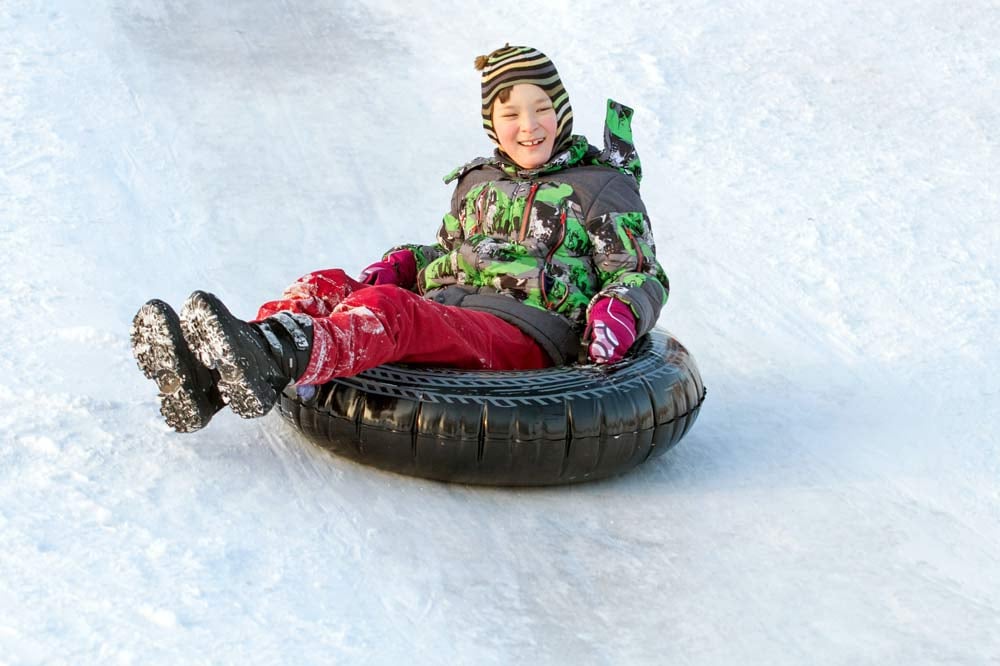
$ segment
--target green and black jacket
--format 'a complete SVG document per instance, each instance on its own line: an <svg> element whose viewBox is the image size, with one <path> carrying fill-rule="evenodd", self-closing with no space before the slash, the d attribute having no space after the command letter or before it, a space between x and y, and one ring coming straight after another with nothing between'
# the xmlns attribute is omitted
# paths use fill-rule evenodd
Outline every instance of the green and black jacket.
<svg viewBox="0 0 1000 666"><path fill-rule="evenodd" d="M541 345L556 364L576 361L591 304L608 295L627 303L636 317L639 336L652 329L670 291L667 277L657 261L649 219L639 193L641 166L632 142L630 109L609 99L603 151L589 144L585 137L575 136L572 145L535 170L522 170L497 150L493 158L478 158L447 175L445 182L457 181L450 211L446 214L435 245L404 245L389 250L409 249L414 253L419 271L415 291L438 302L489 312L523 329Z"/></svg>

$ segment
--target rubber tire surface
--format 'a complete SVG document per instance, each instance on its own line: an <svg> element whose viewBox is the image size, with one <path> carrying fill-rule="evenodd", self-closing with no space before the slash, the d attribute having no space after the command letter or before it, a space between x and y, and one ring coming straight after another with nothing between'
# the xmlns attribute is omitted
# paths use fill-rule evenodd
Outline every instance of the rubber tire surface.
<svg viewBox="0 0 1000 666"><path fill-rule="evenodd" d="M348 378L339 378L321 386L307 401L288 388L279 401L281 415L315 444L356 461L403 474L459 483L516 486L568 484L617 475L661 454L679 442L695 422L706 393L695 362L685 348L667 332L656 329L639 341L625 359L609 366L577 365L534 371L492 372L385 365Z"/></svg>

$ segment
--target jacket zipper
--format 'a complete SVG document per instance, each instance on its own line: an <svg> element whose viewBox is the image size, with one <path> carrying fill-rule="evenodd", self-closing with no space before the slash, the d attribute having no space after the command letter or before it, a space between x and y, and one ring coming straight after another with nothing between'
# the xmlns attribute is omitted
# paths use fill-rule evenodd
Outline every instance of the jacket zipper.
<svg viewBox="0 0 1000 666"><path fill-rule="evenodd" d="M528 222L530 217L531 207L534 198L539 185L538 183L534 183L531 187L527 196L522 216L520 229L518 237L518 242L523 242L527 234Z"/></svg>
<svg viewBox="0 0 1000 666"><path fill-rule="evenodd" d="M476 219L474 224L468 235L473 235L479 232L483 218L486 198L489 192L489 187L484 186L482 190L476 199L475 205L476 215Z"/></svg>
<svg viewBox="0 0 1000 666"><path fill-rule="evenodd" d="M558 241L552 245L539 272L539 280L544 304L547 309L552 309L545 286L545 275L547 267L551 261L557 249L565 239L566 231L566 222L567 212L563 210L560 217L560 235ZM569 290L568 288L562 299L556 304L556 308L560 307L569 295Z"/></svg>
<svg viewBox="0 0 1000 666"><path fill-rule="evenodd" d="M636 272L642 272L644 265L644 256L641 247L634 237L633 233L630 230L626 229L626 233L637 253L637 265Z"/></svg>

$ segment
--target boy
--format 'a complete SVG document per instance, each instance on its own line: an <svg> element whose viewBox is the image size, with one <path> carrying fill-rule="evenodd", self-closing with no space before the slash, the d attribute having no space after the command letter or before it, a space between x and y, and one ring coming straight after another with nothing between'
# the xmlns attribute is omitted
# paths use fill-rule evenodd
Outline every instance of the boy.
<svg viewBox="0 0 1000 666"><path fill-rule="evenodd" d="M631 142L631 109L610 101L603 152L572 132L572 111L567 93L551 60L534 48L505 46L475 60L481 75L483 127L497 147L492 158L479 158L450 173L445 182L458 182L435 245L404 245L392 249L354 280L338 268L304 275L277 300L264 304L251 323L235 318L214 295L196 290L184 305L180 317L163 301L152 300L142 307L133 322L132 345L140 369L160 387L161 412L170 426L181 433L201 429L225 403L246 419L268 413L287 384L314 385L390 362L495 370L535 369L576 361L583 345L590 362L611 363L621 359L636 339L652 328L668 296L669 283L657 261L647 214L637 191L642 170Z"/></svg>

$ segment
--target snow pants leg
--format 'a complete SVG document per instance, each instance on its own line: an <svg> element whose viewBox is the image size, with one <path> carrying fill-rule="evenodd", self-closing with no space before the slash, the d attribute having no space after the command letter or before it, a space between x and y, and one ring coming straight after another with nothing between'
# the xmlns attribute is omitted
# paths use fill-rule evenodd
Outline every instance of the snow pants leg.
<svg viewBox="0 0 1000 666"><path fill-rule="evenodd" d="M296 384L321 384L334 377L351 376L381 364L397 362L471 369L516 370L540 369L552 365L549 357L528 334L492 314L436 303L405 289L391 285L373 286L358 282L338 268L307 274L287 289L280 300L266 303L259 308L257 322L284 310L307 315L313 320L313 346L309 365Z"/></svg>

